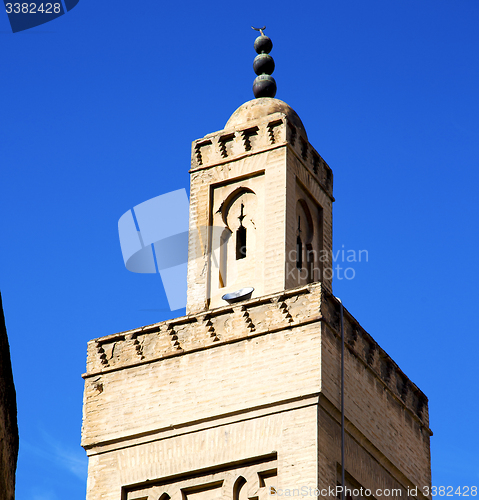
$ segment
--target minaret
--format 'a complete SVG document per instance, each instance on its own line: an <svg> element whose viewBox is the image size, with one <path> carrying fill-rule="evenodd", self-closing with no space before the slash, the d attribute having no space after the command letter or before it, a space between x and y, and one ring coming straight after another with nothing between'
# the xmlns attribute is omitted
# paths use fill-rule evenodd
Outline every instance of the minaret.
<svg viewBox="0 0 479 500"><path fill-rule="evenodd" d="M252 67L257 75L253 85L254 99L243 104L230 117L223 130L215 132L193 142L192 146L190 204L190 227L187 313L194 313L225 305L222 295L246 287L254 287L253 298L314 282L322 282L327 290L331 290L332 270L331 271L333 178L331 169L310 143L301 119L289 105L275 98L276 83L271 74L274 70L274 60L269 54L272 48L271 39L262 33L253 43L257 54Z"/></svg>
<svg viewBox="0 0 479 500"><path fill-rule="evenodd" d="M299 116L285 103L275 98L274 64L270 56L271 42L262 32L256 42L254 100L241 105L221 130L194 142L192 159L188 285L188 315L89 341L84 395L82 443L89 456L87 500L269 500L286 497L308 499L320 497L336 500L343 492L336 487L343 484L349 489L342 498L348 500L396 498L402 500L431 498L430 435L427 398L333 295L330 276L332 183L331 170L309 143ZM254 288L253 296L236 302L221 299L240 288Z"/></svg>

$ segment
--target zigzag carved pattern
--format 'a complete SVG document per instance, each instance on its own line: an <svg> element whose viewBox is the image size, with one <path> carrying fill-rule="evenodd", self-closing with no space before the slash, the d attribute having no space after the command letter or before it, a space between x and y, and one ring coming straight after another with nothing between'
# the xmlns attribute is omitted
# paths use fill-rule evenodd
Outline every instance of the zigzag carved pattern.
<svg viewBox="0 0 479 500"><path fill-rule="evenodd" d="M102 346L102 344L98 343L97 344L97 352L98 352L101 364L105 366L106 367L110 366L106 357L106 354Z"/></svg>
<svg viewBox="0 0 479 500"><path fill-rule="evenodd" d="M293 319L290 313L289 312L287 304L286 305L285 301L279 301L279 308L280 310L283 314L287 322L292 323L293 321Z"/></svg>
<svg viewBox="0 0 479 500"><path fill-rule="evenodd" d="M195 149L195 154L198 164L199 165L203 165L203 157L201 152L201 148L204 147L213 145L212 144L211 140L206 140L199 144L196 144Z"/></svg>
<svg viewBox="0 0 479 500"><path fill-rule="evenodd" d="M139 359L144 359L143 350L142 346L137 337L136 335L133 340L133 344L135 348L137 355L141 358Z"/></svg>
<svg viewBox="0 0 479 500"><path fill-rule="evenodd" d="M255 325L254 325L252 320L251 319L248 311L246 307L244 306L242 306L240 310L242 314L241 314L243 318L247 328L252 332L255 331Z"/></svg>
<svg viewBox="0 0 479 500"><path fill-rule="evenodd" d="M211 315L208 314L203 316L202 320L208 334L210 338L212 338L213 342L218 341L220 340L215 331L215 329L213 323L211 319Z"/></svg>
<svg viewBox="0 0 479 500"><path fill-rule="evenodd" d="M270 301L273 303L277 303L278 305L278 309L281 314L282 318L288 323L292 323L293 322L293 318L290 313L288 307L288 306L284 300L284 299L279 298L275 298Z"/></svg>
<svg viewBox="0 0 479 500"><path fill-rule="evenodd" d="M278 121L272 122L267 125L267 127L268 137L271 144L275 144L276 143L275 130L278 126L282 125L282 121L280 120Z"/></svg>
<svg viewBox="0 0 479 500"><path fill-rule="evenodd" d="M168 324L167 327L167 333L170 337L173 347L177 350L181 350L182 348L178 339L178 337L176 333L172 324Z"/></svg>
<svg viewBox="0 0 479 500"><path fill-rule="evenodd" d="M226 147L226 143L224 140L220 140L219 143L220 151L221 155L223 158L227 158L228 154L227 153Z"/></svg>
<svg viewBox="0 0 479 500"><path fill-rule="evenodd" d="M288 123L288 124L290 128L291 133L290 140L291 145L294 146L295 144L297 132L295 127L292 125Z"/></svg>
<svg viewBox="0 0 479 500"><path fill-rule="evenodd" d="M201 146L197 145L195 147L195 154L198 165L202 165L203 163L203 161L201 153L200 147Z"/></svg>
<svg viewBox="0 0 479 500"><path fill-rule="evenodd" d="M377 344L373 343L372 342L369 346L369 347L366 359L368 365L372 365L374 361L375 354L377 349Z"/></svg>

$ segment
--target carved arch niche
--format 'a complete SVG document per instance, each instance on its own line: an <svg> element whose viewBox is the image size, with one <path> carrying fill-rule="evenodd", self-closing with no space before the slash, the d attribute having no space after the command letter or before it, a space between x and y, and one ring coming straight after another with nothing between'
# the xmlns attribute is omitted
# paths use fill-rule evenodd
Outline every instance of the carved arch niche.
<svg viewBox="0 0 479 500"><path fill-rule="evenodd" d="M215 292L224 293L226 287L233 286L240 288L243 283L248 283L251 287L251 279L257 276L256 268L261 260L262 240L260 233L263 222L261 218L262 208L262 201L255 188L250 186L252 178L242 183L236 183L216 189L214 193L213 219L214 233L212 240L212 257L210 265L210 284L213 297Z"/></svg>
<svg viewBox="0 0 479 500"><path fill-rule="evenodd" d="M232 180L216 186L212 189L212 196L209 221L212 227L212 236L210 240L208 270L208 285L207 296L209 300L209 307L216 307L226 305L221 297L226 293L250 286L255 288L255 294L261 295L263 291L264 231L264 176L262 172L247 178Z"/></svg>
<svg viewBox="0 0 479 500"><path fill-rule="evenodd" d="M296 207L296 231L295 236L296 240L296 255L297 284L302 285L318 281L322 281L322 256L321 252L323 248L322 233L322 210L305 196L297 200Z"/></svg>
<svg viewBox="0 0 479 500"><path fill-rule="evenodd" d="M314 252L313 248L314 226L312 216L305 199L298 199L296 206L296 267L298 271L298 280L300 284L314 282Z"/></svg>
<svg viewBox="0 0 479 500"><path fill-rule="evenodd" d="M233 270L235 276L240 276L250 267L255 258L256 253L257 229L257 222L256 218L257 210L257 197L255 192L249 188L245 187L239 187L229 195L220 208L223 230L221 238L222 246L221 245L218 280L220 289L228 285L228 273L231 277Z"/></svg>

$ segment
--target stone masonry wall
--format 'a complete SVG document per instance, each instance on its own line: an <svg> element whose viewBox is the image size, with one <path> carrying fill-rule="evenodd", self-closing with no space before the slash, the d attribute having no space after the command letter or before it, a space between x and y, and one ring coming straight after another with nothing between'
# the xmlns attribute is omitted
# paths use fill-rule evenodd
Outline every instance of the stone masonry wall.
<svg viewBox="0 0 479 500"><path fill-rule="evenodd" d="M338 463L339 382L338 303L319 283L228 306L89 341L85 385L82 442L89 456L88 500L120 498L121 488L200 468L218 466L229 461L246 460L273 452L278 456L278 484L286 485L335 483ZM380 483L423 486L430 483L429 430L426 397L402 372L392 360L345 310L346 352L346 408L348 457L360 457L347 465L348 471L359 481L371 482L368 473Z"/></svg>
<svg viewBox="0 0 479 500"><path fill-rule="evenodd" d="M332 170L283 113L278 112L233 128L215 132L193 142L192 151L190 197L190 235L189 244L187 313L194 313L219 306L219 302L213 298L209 305L209 270L211 266L209 259L210 245L203 228L213 225L211 210L213 190L230 182L237 182L260 174L264 176L263 190L266 196L262 205L264 213L257 214L260 224L264 223L260 237L264 239L264 276L252 276L253 281L263 280L260 285L250 284L260 291L256 295L268 294L298 285L287 280L285 265L288 251L295 249L285 231L291 221L285 219L293 217L292 227L296 228L294 223L295 201L289 199L295 196L296 184L294 177L298 176L316 202L324 208L324 243L327 251L331 252L332 232L332 195L333 181ZM325 280L326 289L331 290L331 278ZM197 234L202 231L205 236L198 238ZM239 287L231 290L227 287L223 293L235 290Z"/></svg>
<svg viewBox="0 0 479 500"><path fill-rule="evenodd" d="M430 435L427 398L417 386L410 381L397 365L361 327L348 311L344 309L345 351L345 416L347 420L346 427L352 438L360 443L365 449L379 450L383 459L401 480L403 485L423 487L430 486L431 479L430 458ZM339 303L332 295L324 295L321 308L323 321L322 336L322 393L332 404L334 408L340 408L340 359L341 353Z"/></svg>
<svg viewBox="0 0 479 500"><path fill-rule="evenodd" d="M212 469L216 471L235 462L237 469L245 468L252 459L260 463L261 457L277 457L276 465L278 470L276 486L281 487L292 484L305 484L314 488L317 474L316 406L304 404L296 408L283 408L232 417L227 420L214 420L200 428L193 426L173 428L169 434L160 434L157 439L151 439L146 442L135 442L129 446L117 447L101 454L90 455L87 490L87 500L103 500L136 499L159 500L162 490L171 493L169 477L195 478L194 483L197 487L203 483L204 470ZM265 500L270 497L264 491L259 500ZM173 495L172 500L182 500L182 495ZM231 492L219 498L225 499L232 498ZM164 484L160 489L157 484Z"/></svg>

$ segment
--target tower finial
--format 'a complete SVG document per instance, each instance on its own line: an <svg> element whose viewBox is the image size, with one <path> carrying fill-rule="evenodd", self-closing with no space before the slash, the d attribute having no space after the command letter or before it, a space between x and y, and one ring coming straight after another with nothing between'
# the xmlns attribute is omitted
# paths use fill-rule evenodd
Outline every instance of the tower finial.
<svg viewBox="0 0 479 500"><path fill-rule="evenodd" d="M256 28L252 26L252 29L260 32L261 36L264 36L263 30L267 29L266 28L266 26L264 26L261 28Z"/></svg>
<svg viewBox="0 0 479 500"><path fill-rule="evenodd" d="M253 64L253 68L257 76L254 81L253 86L253 92L256 98L268 97L272 98L275 96L277 88L275 80L271 75L276 67L273 59L269 54L273 46L271 39L262 32L266 29L266 25L261 28L252 27L252 29L260 32L260 36L255 39L254 48L258 55L255 58Z"/></svg>

